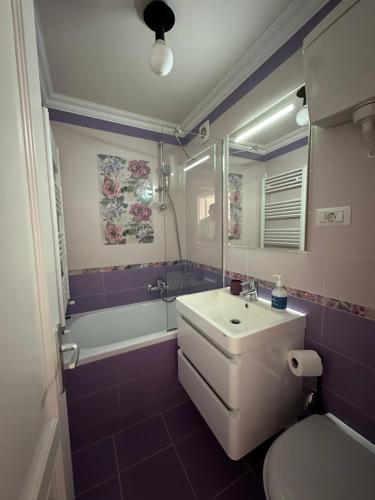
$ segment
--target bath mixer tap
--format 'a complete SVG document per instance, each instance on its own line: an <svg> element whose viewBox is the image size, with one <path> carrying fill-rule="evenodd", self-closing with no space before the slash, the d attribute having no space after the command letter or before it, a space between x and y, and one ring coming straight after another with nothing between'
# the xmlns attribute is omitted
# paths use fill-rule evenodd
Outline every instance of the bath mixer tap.
<svg viewBox="0 0 375 500"><path fill-rule="evenodd" d="M155 284L151 283L147 285L147 290L152 293L157 292L161 292L161 293L167 290L168 289L168 285L167 283L160 279L159 278Z"/></svg>
<svg viewBox="0 0 375 500"><path fill-rule="evenodd" d="M241 282L241 289L240 296L248 298L251 301L256 301L258 297L257 290L258 287L257 280L251 280L247 281Z"/></svg>

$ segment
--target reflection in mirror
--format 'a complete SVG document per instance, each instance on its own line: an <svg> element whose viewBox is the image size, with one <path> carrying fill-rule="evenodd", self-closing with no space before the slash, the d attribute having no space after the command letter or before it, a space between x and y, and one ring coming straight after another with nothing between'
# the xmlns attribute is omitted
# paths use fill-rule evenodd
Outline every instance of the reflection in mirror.
<svg viewBox="0 0 375 500"><path fill-rule="evenodd" d="M244 246L252 248L264 248L275 247L299 250L305 250L305 221L306 215L308 146L309 124L304 91L304 86L300 85L256 116L229 137L229 160L227 184L228 200L228 240L231 245Z"/></svg>
<svg viewBox="0 0 375 500"><path fill-rule="evenodd" d="M186 173L186 197L192 198L190 206L194 208L191 215L195 218L196 238L198 242L212 242L217 240L217 217L221 212L217 213L215 199L216 155L216 151L215 144L213 144L191 157L186 163L184 170Z"/></svg>

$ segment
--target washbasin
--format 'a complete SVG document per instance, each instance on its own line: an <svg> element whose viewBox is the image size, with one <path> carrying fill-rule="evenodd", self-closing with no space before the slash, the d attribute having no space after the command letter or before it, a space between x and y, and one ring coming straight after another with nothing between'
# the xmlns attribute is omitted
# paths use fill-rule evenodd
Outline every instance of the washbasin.
<svg viewBox="0 0 375 500"><path fill-rule="evenodd" d="M237 354L269 342L275 335L279 335L305 328L306 319L305 315L291 309L280 311L271 308L271 302L260 298L256 301L250 301L246 298L230 294L229 288L224 288L178 297L177 302L177 311L186 321L191 323L227 351L233 354Z"/></svg>

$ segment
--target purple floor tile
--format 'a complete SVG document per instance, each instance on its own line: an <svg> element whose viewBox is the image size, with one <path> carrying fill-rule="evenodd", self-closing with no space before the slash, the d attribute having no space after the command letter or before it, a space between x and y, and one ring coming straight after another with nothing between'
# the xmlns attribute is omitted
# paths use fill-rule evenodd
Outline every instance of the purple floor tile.
<svg viewBox="0 0 375 500"><path fill-rule="evenodd" d="M154 268L138 268L140 269L120 270L103 273L104 287L105 293L123 290L128 290L138 288L146 288L148 283L155 281L155 272Z"/></svg>
<svg viewBox="0 0 375 500"><path fill-rule="evenodd" d="M121 383L140 377L169 366L177 364L177 344L176 339L172 339L172 340L160 343L125 353L125 354L116 357L116 361L119 381Z"/></svg>
<svg viewBox="0 0 375 500"><path fill-rule="evenodd" d="M346 312L337 310L329 307L324 307L323 337L322 344L365 364L374 369L375 369L375 321L357 316Z"/></svg>
<svg viewBox="0 0 375 500"><path fill-rule="evenodd" d="M116 476L111 479L92 489L78 496L76 500L122 500L120 488L119 476Z"/></svg>
<svg viewBox="0 0 375 500"><path fill-rule="evenodd" d="M263 474L264 462L260 462L262 463L259 463L255 466L252 469L252 471L259 482L263 487Z"/></svg>
<svg viewBox="0 0 375 500"><path fill-rule="evenodd" d="M208 428L205 428L180 442L176 446L195 493L198 500L211 498L237 479L246 472L247 468L244 461L233 461L227 456L214 436Z"/></svg>
<svg viewBox="0 0 375 500"><path fill-rule="evenodd" d="M138 406L125 412L122 416L123 428L128 427L145 419L165 411L170 408L189 400L189 396L181 386L180 388L170 393Z"/></svg>
<svg viewBox="0 0 375 500"><path fill-rule="evenodd" d="M95 273L90 273L77 275L73 275L69 277L69 281L70 295L73 297L90 296L88 295L102 294L104 293L103 280L103 273L99 272Z"/></svg>
<svg viewBox="0 0 375 500"><path fill-rule="evenodd" d="M169 410L163 414L163 417L174 442L178 441L192 433L207 425L191 400L187 402Z"/></svg>
<svg viewBox="0 0 375 500"><path fill-rule="evenodd" d="M66 370L65 376L67 391L67 399L70 401L86 396L111 387L117 384L116 365L114 357L110 357L105 359L79 366L74 370Z"/></svg>
<svg viewBox="0 0 375 500"><path fill-rule="evenodd" d="M117 471L113 436L88 446L78 451L72 455L75 491L78 494L101 483L115 475Z"/></svg>
<svg viewBox="0 0 375 500"><path fill-rule="evenodd" d="M118 386L93 395L77 400L68 404L68 409L70 432L74 433L99 423L107 421L119 415L118 394Z"/></svg>
<svg viewBox="0 0 375 500"><path fill-rule="evenodd" d="M279 434L278 434L268 439L263 443L253 450L247 454L244 458L248 465L253 468L259 464L263 464L266 455L270 447Z"/></svg>
<svg viewBox="0 0 375 500"><path fill-rule="evenodd" d="M120 477L121 478L123 490L126 500L192 500L194 497L183 470L173 448L169 448L133 467L126 472L122 473Z"/></svg>
<svg viewBox="0 0 375 500"><path fill-rule="evenodd" d="M121 416L117 416L107 420L99 423L75 433L71 433L70 437L71 447L73 452L83 447L100 440L104 438L113 434L118 431L123 427L121 425L122 421Z"/></svg>
<svg viewBox="0 0 375 500"><path fill-rule="evenodd" d="M120 432L116 434L115 439L120 472L152 455L166 447L172 444L164 424L160 416L157 416Z"/></svg>
<svg viewBox="0 0 375 500"><path fill-rule="evenodd" d="M215 499L220 500L266 500L265 494L263 488L259 482L254 476L254 475L250 472L234 484L215 497Z"/></svg>
<svg viewBox="0 0 375 500"><path fill-rule="evenodd" d="M150 374L138 379L121 384L120 389L121 413L124 413L131 408L145 403L151 400L162 396L179 388L180 386L177 376L177 366L171 366Z"/></svg>

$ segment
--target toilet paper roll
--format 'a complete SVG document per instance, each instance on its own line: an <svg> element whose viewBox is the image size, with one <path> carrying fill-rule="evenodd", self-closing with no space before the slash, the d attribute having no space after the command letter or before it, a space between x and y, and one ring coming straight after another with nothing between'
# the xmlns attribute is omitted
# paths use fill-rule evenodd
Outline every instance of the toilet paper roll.
<svg viewBox="0 0 375 500"><path fill-rule="evenodd" d="M288 353L288 364L291 371L295 376L300 377L304 377L321 376L323 372L322 360L317 352L313 350L290 350Z"/></svg>

